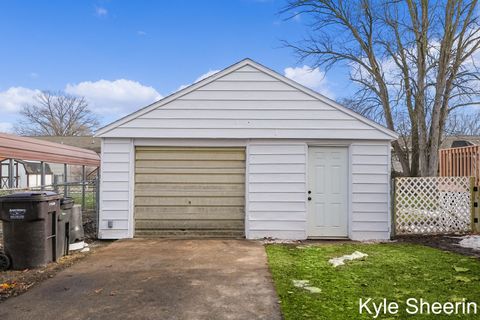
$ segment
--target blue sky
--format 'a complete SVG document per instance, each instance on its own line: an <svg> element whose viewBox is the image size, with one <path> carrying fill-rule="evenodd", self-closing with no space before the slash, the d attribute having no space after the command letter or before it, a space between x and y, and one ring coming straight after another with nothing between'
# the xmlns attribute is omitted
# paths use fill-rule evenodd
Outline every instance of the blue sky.
<svg viewBox="0 0 480 320"><path fill-rule="evenodd" d="M9 130L18 117L18 111L21 105L30 102L37 90L65 90L69 93L86 96L104 124L175 91L180 87L189 84L210 71L222 69L246 57L251 58L283 74L287 67L289 76L337 100L352 89L347 79L346 70L338 69L331 70L325 78L321 70L308 71L308 62L299 64L291 49L282 47L281 40L298 40L306 33L303 16L287 21L278 13L285 2L280 0L176 1L122 1L118 0L102 1L5 1L0 2L0 36L3 44L0 53L0 130Z"/></svg>

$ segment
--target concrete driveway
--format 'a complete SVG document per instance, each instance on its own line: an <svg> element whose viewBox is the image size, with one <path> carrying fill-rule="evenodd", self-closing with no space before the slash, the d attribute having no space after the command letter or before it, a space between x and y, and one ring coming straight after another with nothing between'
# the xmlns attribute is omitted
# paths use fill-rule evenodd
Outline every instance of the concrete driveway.
<svg viewBox="0 0 480 320"><path fill-rule="evenodd" d="M281 319L278 302L266 261L266 256L262 243L243 240L157 240L136 239L125 241L119 241L100 249L95 253L20 296L8 300L0 304L0 319L115 319L266 319L270 320Z"/></svg>

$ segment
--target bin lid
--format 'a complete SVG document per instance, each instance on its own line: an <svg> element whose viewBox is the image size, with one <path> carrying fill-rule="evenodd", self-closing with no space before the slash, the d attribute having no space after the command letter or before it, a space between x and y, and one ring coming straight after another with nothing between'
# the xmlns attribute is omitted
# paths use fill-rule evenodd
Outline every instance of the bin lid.
<svg viewBox="0 0 480 320"><path fill-rule="evenodd" d="M59 199L60 195L54 192L50 191L31 191L27 192L21 192L8 195L0 197L0 202L9 202L16 201L14 202L21 201L23 202L28 201L46 201Z"/></svg>
<svg viewBox="0 0 480 320"><path fill-rule="evenodd" d="M74 204L74 199L70 197L65 197L60 199L60 205L62 210L68 210L72 208Z"/></svg>
<svg viewBox="0 0 480 320"><path fill-rule="evenodd" d="M61 205L65 205L72 204L73 206L74 201L75 200L71 197L64 197L60 199L60 203Z"/></svg>

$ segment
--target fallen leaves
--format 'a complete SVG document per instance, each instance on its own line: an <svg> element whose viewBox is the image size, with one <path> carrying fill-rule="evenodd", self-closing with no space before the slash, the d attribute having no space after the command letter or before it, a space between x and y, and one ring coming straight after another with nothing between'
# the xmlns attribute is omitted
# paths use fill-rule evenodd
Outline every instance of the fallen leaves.
<svg viewBox="0 0 480 320"><path fill-rule="evenodd" d="M456 272L466 272L470 271L470 269L462 267L455 266L453 267Z"/></svg>
<svg viewBox="0 0 480 320"><path fill-rule="evenodd" d="M17 286L16 282L6 282L1 284L0 285L0 292L6 291L14 288Z"/></svg>
<svg viewBox="0 0 480 320"><path fill-rule="evenodd" d="M8 298L20 295L35 285L41 282L51 278L58 272L70 266L87 255L83 254L73 254L62 258L56 263L50 263L45 267L37 269L11 270L4 272L0 272L0 303ZM68 291L73 288L65 287L63 291ZM67 277L72 277L72 275L67 275Z"/></svg>
<svg viewBox="0 0 480 320"><path fill-rule="evenodd" d="M476 281L480 278L476 277L471 277L465 276L461 275L463 276L455 276L454 278L456 282L459 282L468 283L472 281ZM454 272L462 273L466 273L470 271L470 269L469 268L461 267L454 265L453 268L456 271Z"/></svg>
<svg viewBox="0 0 480 320"><path fill-rule="evenodd" d="M333 267L337 267L340 266L345 265L345 261L349 261L359 259L363 259L369 255L358 251L356 251L349 255L344 255L340 257L336 257L329 260L329 263L333 265Z"/></svg>
<svg viewBox="0 0 480 320"><path fill-rule="evenodd" d="M471 279L467 277L463 276L455 276L455 280L458 282L464 282L466 283L471 282Z"/></svg>
<svg viewBox="0 0 480 320"><path fill-rule="evenodd" d="M309 280L292 280L292 282L295 287L304 289L310 292L311 293L321 293L321 289L317 287L311 286Z"/></svg>

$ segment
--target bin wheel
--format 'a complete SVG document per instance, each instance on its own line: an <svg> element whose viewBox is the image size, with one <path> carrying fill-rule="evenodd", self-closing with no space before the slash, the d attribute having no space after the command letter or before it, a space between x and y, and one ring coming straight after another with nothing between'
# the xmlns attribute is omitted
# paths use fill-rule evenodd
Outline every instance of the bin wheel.
<svg viewBox="0 0 480 320"><path fill-rule="evenodd" d="M1 252L0 253L0 271L5 271L9 269L11 265L11 263L10 259L5 253Z"/></svg>

